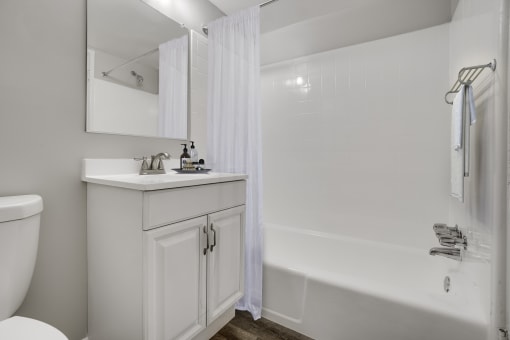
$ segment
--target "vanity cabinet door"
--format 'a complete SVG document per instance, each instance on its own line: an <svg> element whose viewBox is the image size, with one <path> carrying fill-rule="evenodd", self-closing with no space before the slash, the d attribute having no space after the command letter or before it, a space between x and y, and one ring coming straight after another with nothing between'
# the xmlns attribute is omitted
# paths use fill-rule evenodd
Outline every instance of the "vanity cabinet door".
<svg viewBox="0 0 510 340"><path fill-rule="evenodd" d="M144 308L144 331L146 340L156 340L189 339L206 328L206 306L205 302L206 286L206 256L203 251L206 247L207 217L204 216L144 232L145 261L144 266L145 291Z"/></svg>
<svg viewBox="0 0 510 340"><path fill-rule="evenodd" d="M240 206L209 215L209 240L210 244L207 262L207 273L208 277L207 290L207 324L212 322L242 297L244 286L244 234L245 206Z"/></svg>

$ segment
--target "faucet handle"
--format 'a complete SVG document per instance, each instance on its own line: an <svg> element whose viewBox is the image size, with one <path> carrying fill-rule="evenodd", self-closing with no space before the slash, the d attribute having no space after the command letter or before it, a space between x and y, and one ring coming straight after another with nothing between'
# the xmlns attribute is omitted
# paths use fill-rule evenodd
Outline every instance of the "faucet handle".
<svg viewBox="0 0 510 340"><path fill-rule="evenodd" d="M135 157L134 160L138 161L142 161L141 170L148 170L149 168L147 161L147 157L145 156L141 157L143 158Z"/></svg>
<svg viewBox="0 0 510 340"><path fill-rule="evenodd" d="M462 237L462 233L456 224L454 227L449 227L448 225L441 223L437 223L433 225L433 229L437 237L444 236L458 237Z"/></svg>
<svg viewBox="0 0 510 340"><path fill-rule="evenodd" d="M433 225L433 229L436 233L439 232L445 232L458 231L458 227L456 224L455 227L450 227L446 224L442 223L436 223Z"/></svg>

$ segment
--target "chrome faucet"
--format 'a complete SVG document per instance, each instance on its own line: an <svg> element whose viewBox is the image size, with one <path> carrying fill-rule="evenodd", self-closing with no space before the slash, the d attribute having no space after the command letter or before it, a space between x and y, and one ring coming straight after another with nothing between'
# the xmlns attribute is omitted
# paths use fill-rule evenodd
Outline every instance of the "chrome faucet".
<svg viewBox="0 0 510 340"><path fill-rule="evenodd" d="M137 158L133 158L136 160L141 160L142 162L141 167L139 173L140 175L159 174L164 174L166 173L163 160L166 159L170 159L170 155L166 152L162 152L151 156L150 166L147 161L147 157Z"/></svg>
<svg viewBox="0 0 510 340"><path fill-rule="evenodd" d="M467 240L466 238L459 229L457 225L454 227L450 227L445 224L439 223L434 224L433 229L439 241L440 245L448 247L453 247L459 245L466 249L467 245Z"/></svg>
<svg viewBox="0 0 510 340"><path fill-rule="evenodd" d="M435 247L430 249L429 254L435 256L440 256L456 260L457 261L461 261L461 250L457 248L445 248Z"/></svg>
<svg viewBox="0 0 510 340"><path fill-rule="evenodd" d="M156 155L151 156L151 164L150 169L153 170L162 170L164 174L165 172L163 159L170 159L170 155L168 153L164 152L160 153L159 153Z"/></svg>
<svg viewBox="0 0 510 340"><path fill-rule="evenodd" d="M461 249L455 246L461 246L464 250L467 249L467 239L462 233L458 226L450 227L445 224L441 223L437 223L433 225L433 229L438 240L440 244L446 248L435 247L429 250L429 254L434 256L437 255L453 259L458 261L462 261L461 253Z"/></svg>
<svg viewBox="0 0 510 340"><path fill-rule="evenodd" d="M457 225L454 227L450 227L445 224L439 223L437 223L433 225L433 229L437 237L447 235L449 235L453 237L462 237L462 233L459 229Z"/></svg>

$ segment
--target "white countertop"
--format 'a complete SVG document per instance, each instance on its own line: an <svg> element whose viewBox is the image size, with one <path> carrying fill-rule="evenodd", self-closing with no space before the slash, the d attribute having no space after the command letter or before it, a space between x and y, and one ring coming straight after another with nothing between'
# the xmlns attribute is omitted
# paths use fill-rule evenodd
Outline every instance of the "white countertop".
<svg viewBox="0 0 510 340"><path fill-rule="evenodd" d="M166 174L150 175L139 175L138 172L141 162L129 159L84 159L82 170L82 181L89 183L93 183L129 189L145 191L167 189L208 184L242 180L248 179L246 174L220 173L211 172L207 173L201 173L181 174L169 169L176 168L178 164L178 160L165 161Z"/></svg>

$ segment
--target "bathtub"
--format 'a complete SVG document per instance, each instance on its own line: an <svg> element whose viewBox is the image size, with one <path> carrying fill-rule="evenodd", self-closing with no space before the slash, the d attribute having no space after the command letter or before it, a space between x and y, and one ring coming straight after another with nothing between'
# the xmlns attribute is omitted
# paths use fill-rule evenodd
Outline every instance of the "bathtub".
<svg viewBox="0 0 510 340"><path fill-rule="evenodd" d="M483 340L487 338L488 322L480 302L478 288L459 272L447 268L459 265L447 259L429 256L426 249L421 250L307 231L302 231L275 225L264 225L265 239L263 303L262 316L315 339L326 340L440 340L444 339ZM451 279L451 290L445 293L443 282L447 272Z"/></svg>

